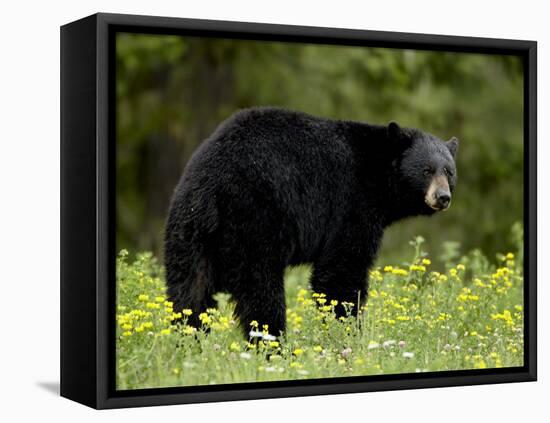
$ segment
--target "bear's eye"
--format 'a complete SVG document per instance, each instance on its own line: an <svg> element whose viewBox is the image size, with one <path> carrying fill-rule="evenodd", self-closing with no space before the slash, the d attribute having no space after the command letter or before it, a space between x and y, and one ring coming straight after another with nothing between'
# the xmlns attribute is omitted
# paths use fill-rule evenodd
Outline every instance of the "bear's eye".
<svg viewBox="0 0 550 423"><path fill-rule="evenodd" d="M433 173L433 169L431 167L427 167L423 169L423 174L426 176L428 176L432 174Z"/></svg>
<svg viewBox="0 0 550 423"><path fill-rule="evenodd" d="M446 167L443 168L443 169L446 175L450 177L454 176L453 175L452 171L451 171Z"/></svg>

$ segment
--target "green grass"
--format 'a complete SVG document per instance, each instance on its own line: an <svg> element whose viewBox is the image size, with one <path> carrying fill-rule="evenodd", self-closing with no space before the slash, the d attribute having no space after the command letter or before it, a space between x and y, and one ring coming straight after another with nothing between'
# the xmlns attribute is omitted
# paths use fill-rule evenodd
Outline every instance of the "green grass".
<svg viewBox="0 0 550 423"><path fill-rule="evenodd" d="M233 307L228 296L218 295L218 307L201 316L202 328L171 324L171 320L180 316L166 300L162 269L150 252L137 254L135 261L129 263L127 251L123 250L117 259L117 389L127 389L351 376L519 366L523 366L523 280L521 251L500 256L492 263L478 252L473 252L454 263L448 263L444 272L432 271L429 256L421 250L421 237L412 242L415 251L411 261L397 266L382 266L371 271L369 297L365 307L356 315L337 320L333 314L331 300L308 290L310 267L302 266L289 269L285 278L287 298L287 332L284 339L249 343L243 336L232 316ZM256 332L266 332L259 321Z"/></svg>

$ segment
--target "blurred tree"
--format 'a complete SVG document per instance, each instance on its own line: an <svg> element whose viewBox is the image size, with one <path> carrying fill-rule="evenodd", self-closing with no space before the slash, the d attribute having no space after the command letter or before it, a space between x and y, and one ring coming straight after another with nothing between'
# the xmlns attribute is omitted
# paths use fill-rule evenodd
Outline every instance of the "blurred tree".
<svg viewBox="0 0 550 423"><path fill-rule="evenodd" d="M412 50L371 48L174 36L131 34L117 35L117 246L135 250L150 249L162 256L162 231L170 197L186 163L198 144L212 132L219 123L240 108L262 105L281 106L331 118L360 120L383 124L393 119L405 126L419 127L446 139L456 135L461 141L458 162L459 184L450 211L431 218L414 219L391 228L387 233L381 259L385 262L401 262L408 252L408 242L414 235L421 234L428 240L428 251L437 251L445 241L458 241L464 250L479 248L490 254L512 248L509 234L512 223L523 220L523 96L522 63L519 57Z"/></svg>

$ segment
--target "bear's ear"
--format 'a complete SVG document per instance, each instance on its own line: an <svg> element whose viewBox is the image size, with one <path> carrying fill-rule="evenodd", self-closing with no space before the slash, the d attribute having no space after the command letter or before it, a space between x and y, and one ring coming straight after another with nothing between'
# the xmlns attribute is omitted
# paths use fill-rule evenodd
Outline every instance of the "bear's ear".
<svg viewBox="0 0 550 423"><path fill-rule="evenodd" d="M454 160L456 157L459 145L459 141L456 137L452 137L449 141L446 142L447 147L449 150Z"/></svg>
<svg viewBox="0 0 550 423"><path fill-rule="evenodd" d="M393 121L391 121L388 126L388 134L390 139L397 139L400 137L401 133L401 128L397 122Z"/></svg>

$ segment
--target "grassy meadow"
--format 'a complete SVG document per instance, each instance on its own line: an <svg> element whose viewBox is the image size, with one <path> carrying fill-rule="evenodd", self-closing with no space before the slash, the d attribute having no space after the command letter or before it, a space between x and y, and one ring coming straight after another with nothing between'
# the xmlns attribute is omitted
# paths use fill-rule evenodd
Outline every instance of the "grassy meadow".
<svg viewBox="0 0 550 423"><path fill-rule="evenodd" d="M490 260L477 251L447 262L444 269L435 271L429 254L422 250L423 238L417 237L411 244L411 260L406 263L384 265L371 270L368 302L357 315L336 319L333 314L335 302L321 293L311 293L308 284L311 268L304 266L288 269L285 280L287 299L287 332L283 339L274 339L262 322L251 322L251 339L245 340L232 314L230 296L218 294L218 307L200 315L202 326L198 328L185 325L185 319L193 310L175 310L165 296L163 269L151 252L138 253L133 260L125 249L117 257L117 363L116 380L118 389L128 389L368 375L523 366L523 257L520 243L517 251L505 252ZM184 323L175 325L171 322L181 317Z"/></svg>

